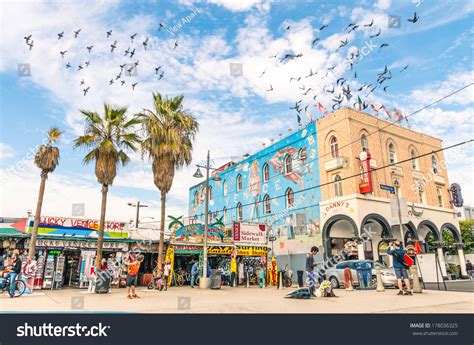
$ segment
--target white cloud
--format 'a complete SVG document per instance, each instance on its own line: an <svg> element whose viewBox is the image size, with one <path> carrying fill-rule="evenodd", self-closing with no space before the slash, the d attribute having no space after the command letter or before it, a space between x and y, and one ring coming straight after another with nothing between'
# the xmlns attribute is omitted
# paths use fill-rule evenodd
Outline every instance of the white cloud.
<svg viewBox="0 0 474 345"><path fill-rule="evenodd" d="M379 0L373 5L377 8L381 10L386 10L390 8L391 4L391 0Z"/></svg>
<svg viewBox="0 0 474 345"><path fill-rule="evenodd" d="M10 146L4 143L0 143L0 158L3 159L9 159L14 157L15 155L15 150Z"/></svg>

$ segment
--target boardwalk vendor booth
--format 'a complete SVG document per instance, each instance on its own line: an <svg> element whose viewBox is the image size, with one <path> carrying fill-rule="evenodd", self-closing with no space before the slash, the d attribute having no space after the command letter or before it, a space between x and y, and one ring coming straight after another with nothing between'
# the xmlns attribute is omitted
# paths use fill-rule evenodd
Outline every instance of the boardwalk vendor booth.
<svg viewBox="0 0 474 345"><path fill-rule="evenodd" d="M254 274L258 266L265 265L268 251L266 244L262 245L242 245L234 243L233 239L222 225L212 225L208 227L208 263L211 269L219 269L222 274L222 284L228 284L230 280L230 269L232 256L237 262L242 260L246 270L250 275ZM201 267L203 258L203 248L204 228L203 224L190 224L176 229L172 234L169 248L166 255L166 260L170 261L172 266L173 271L179 272L186 277L186 284L189 284L191 267L193 261L198 260Z"/></svg>

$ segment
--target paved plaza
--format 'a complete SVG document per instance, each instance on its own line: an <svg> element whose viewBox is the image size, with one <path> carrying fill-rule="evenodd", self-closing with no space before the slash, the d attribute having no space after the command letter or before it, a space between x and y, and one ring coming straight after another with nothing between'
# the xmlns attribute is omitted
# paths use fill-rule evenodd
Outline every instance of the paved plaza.
<svg viewBox="0 0 474 345"><path fill-rule="evenodd" d="M105 312L128 313L474 313L474 294L470 292L461 292L426 290L422 293L411 296L396 296L397 290L388 288L385 292L367 291L346 291L342 289L334 290L338 298L318 298L307 300L288 299L283 297L293 289L289 288L281 290L272 287L261 289L254 287L247 288L243 287L234 288L224 287L218 290L204 290L187 287L174 287L162 292L150 290L142 287L137 290L141 298L132 300L126 299L126 289L113 289L109 294L98 294L76 289L67 289L52 291L47 290L35 291L33 295L27 295L12 299L6 294L0 295L0 312Z"/></svg>

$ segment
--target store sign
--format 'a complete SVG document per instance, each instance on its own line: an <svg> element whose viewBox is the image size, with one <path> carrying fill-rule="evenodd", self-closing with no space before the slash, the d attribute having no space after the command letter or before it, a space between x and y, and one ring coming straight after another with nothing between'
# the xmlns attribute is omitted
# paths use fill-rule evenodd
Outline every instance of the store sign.
<svg viewBox="0 0 474 345"><path fill-rule="evenodd" d="M202 252L202 248L204 248L200 246L186 245L175 245L173 246L175 254L183 254L198 253Z"/></svg>
<svg viewBox="0 0 474 345"><path fill-rule="evenodd" d="M208 254L215 255L231 255L234 250L234 247L230 246L212 246L208 247Z"/></svg>
<svg viewBox="0 0 474 345"><path fill-rule="evenodd" d="M93 241L80 241L54 240L38 239L36 242L36 247L51 248L63 248L68 249L66 248L77 249L86 248L97 249L97 242ZM103 250L109 250L128 251L128 247L129 247L128 243L118 242L108 242L104 241L103 244Z"/></svg>
<svg viewBox="0 0 474 345"><path fill-rule="evenodd" d="M463 201L461 192L461 188L459 184L457 183L452 183L449 189L450 194L451 202L455 207L462 207L463 205Z"/></svg>
<svg viewBox="0 0 474 345"><path fill-rule="evenodd" d="M268 248L264 246L237 246L236 248L238 256L266 256L267 254Z"/></svg>
<svg viewBox="0 0 474 345"><path fill-rule="evenodd" d="M245 223L239 222L233 222L233 237L234 243L243 243L262 244L266 244L266 224Z"/></svg>
<svg viewBox="0 0 474 345"><path fill-rule="evenodd" d="M368 193L372 193L373 189L371 171L370 162L371 156L369 152L365 151L360 154L359 159L360 157L361 167L361 182L359 185L359 192L362 194Z"/></svg>

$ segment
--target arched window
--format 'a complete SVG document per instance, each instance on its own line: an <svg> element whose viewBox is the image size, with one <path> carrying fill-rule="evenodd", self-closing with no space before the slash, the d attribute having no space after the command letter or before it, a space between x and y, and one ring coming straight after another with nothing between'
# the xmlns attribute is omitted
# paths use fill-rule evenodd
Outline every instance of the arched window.
<svg viewBox="0 0 474 345"><path fill-rule="evenodd" d="M294 206L294 193L292 189L290 188L288 188L286 192L286 204L287 208L290 208Z"/></svg>
<svg viewBox="0 0 474 345"><path fill-rule="evenodd" d="M209 186L209 200L212 200L213 196L213 187L211 186Z"/></svg>
<svg viewBox="0 0 474 345"><path fill-rule="evenodd" d="M360 140L361 142L362 151L366 152L369 149L367 136L364 132L361 136Z"/></svg>
<svg viewBox="0 0 474 345"><path fill-rule="evenodd" d="M239 174L237 177L236 183L237 185L237 190L241 190L242 188L242 176Z"/></svg>
<svg viewBox="0 0 474 345"><path fill-rule="evenodd" d="M339 157L338 145L337 138L334 136L332 136L330 140L330 149L332 157L335 158Z"/></svg>
<svg viewBox="0 0 474 345"><path fill-rule="evenodd" d="M302 148L299 152L299 158L302 164L305 164L307 159L307 153L306 148Z"/></svg>
<svg viewBox="0 0 474 345"><path fill-rule="evenodd" d="M442 192L441 188L437 188L437 193L438 203L439 207L443 207L444 205Z"/></svg>
<svg viewBox="0 0 474 345"><path fill-rule="evenodd" d="M393 143L389 143L388 148L388 159L390 164L392 164L396 163L397 160L396 153L395 145Z"/></svg>
<svg viewBox="0 0 474 345"><path fill-rule="evenodd" d="M292 160L291 155L287 155L285 159L285 173L287 174L292 172Z"/></svg>
<svg viewBox="0 0 474 345"><path fill-rule="evenodd" d="M438 174L438 168L437 159L435 155L432 155L431 159L432 161L432 169L434 174Z"/></svg>
<svg viewBox="0 0 474 345"><path fill-rule="evenodd" d="M266 215L271 213L271 204L269 195L268 194L264 196L264 214L266 214Z"/></svg>
<svg viewBox="0 0 474 345"><path fill-rule="evenodd" d="M227 194L227 182L225 179L223 182L223 195L226 196Z"/></svg>
<svg viewBox="0 0 474 345"><path fill-rule="evenodd" d="M342 183L340 175L336 175L334 178L334 189L335 197L339 197L343 196Z"/></svg>
<svg viewBox="0 0 474 345"><path fill-rule="evenodd" d="M419 170L417 154L415 150L413 148L410 153L411 157L411 165L413 170Z"/></svg>
<svg viewBox="0 0 474 345"><path fill-rule="evenodd" d="M237 220L241 221L243 218L242 205L243 204L239 203L237 205Z"/></svg>
<svg viewBox="0 0 474 345"><path fill-rule="evenodd" d="M194 194L194 199L193 204L194 202L194 206L195 208L198 204L198 193L196 190Z"/></svg>
<svg viewBox="0 0 474 345"><path fill-rule="evenodd" d="M270 169L268 163L265 163L264 167L263 168L263 181L265 182L269 181L270 177Z"/></svg>
<svg viewBox="0 0 474 345"><path fill-rule="evenodd" d="M224 206L223 211L223 223L226 224L227 222L227 210Z"/></svg>

